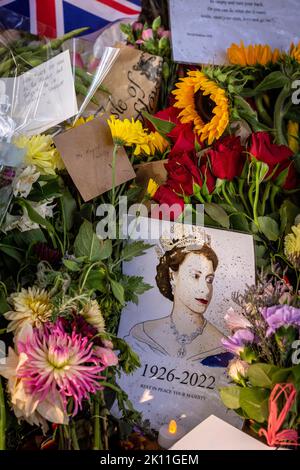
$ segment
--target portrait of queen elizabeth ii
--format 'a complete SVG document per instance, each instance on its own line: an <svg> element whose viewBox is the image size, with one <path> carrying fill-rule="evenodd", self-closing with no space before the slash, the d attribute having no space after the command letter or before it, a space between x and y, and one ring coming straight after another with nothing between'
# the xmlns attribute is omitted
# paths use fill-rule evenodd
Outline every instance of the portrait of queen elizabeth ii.
<svg viewBox="0 0 300 470"><path fill-rule="evenodd" d="M218 388L228 383L226 367L232 356L224 351L221 340L227 333L224 316L229 308L235 305L231 297L234 292L244 291L245 286L253 283L255 275L255 264L253 240L252 235L207 227L168 222L144 218L139 227L143 237L151 246L144 254L123 265L123 274L143 278L148 287L140 297L138 303L131 302L127 304L122 313L118 334L125 339L140 358L140 366L130 376L122 374L118 383L127 394L137 410L142 412L144 419L149 419L154 429L159 429L162 424L174 419L180 421L188 431L212 414L234 425L239 425L235 414L230 415L219 399Z"/></svg>
<svg viewBox="0 0 300 470"><path fill-rule="evenodd" d="M158 258L155 280L160 293L173 303L169 313L159 318L145 321L135 324L125 338L138 353L142 351L151 352L157 356L174 357L189 362L200 363L204 365L225 367L231 356L222 349L221 339L223 335L210 321L209 309L213 294L215 273L218 267L219 261L217 256L211 245L211 239L202 228L194 226L191 233L185 233L184 227L176 224L171 237L161 237L160 244L157 248Z"/></svg>

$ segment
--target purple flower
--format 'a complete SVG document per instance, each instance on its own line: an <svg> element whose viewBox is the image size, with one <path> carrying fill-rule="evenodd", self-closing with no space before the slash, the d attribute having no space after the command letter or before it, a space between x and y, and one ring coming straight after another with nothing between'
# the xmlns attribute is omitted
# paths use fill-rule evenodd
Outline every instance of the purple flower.
<svg viewBox="0 0 300 470"><path fill-rule="evenodd" d="M233 353L234 354L238 355L243 351L246 344L247 343L252 343L254 339L254 335L250 330L246 329L241 329L237 331L236 331L233 336L227 338L223 338L221 341L226 350Z"/></svg>
<svg viewBox="0 0 300 470"><path fill-rule="evenodd" d="M291 306L285 305L278 305L276 306L268 307L264 307L261 311L262 315L269 327L267 331L266 335L269 336L282 326L287 326L292 325L300 328L300 309Z"/></svg>

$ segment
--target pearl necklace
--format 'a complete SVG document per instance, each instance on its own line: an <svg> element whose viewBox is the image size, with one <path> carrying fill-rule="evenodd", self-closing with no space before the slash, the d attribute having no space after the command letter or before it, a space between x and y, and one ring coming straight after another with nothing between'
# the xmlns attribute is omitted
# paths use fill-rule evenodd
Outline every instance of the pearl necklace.
<svg viewBox="0 0 300 470"><path fill-rule="evenodd" d="M203 325L199 327L190 335L184 334L180 334L176 328L175 324L172 318L173 317L170 317L171 329L176 338L176 340L180 345L180 347L177 353L177 357L181 358L185 357L187 353L186 349L186 345L190 344L196 337L202 334L207 322L205 319Z"/></svg>

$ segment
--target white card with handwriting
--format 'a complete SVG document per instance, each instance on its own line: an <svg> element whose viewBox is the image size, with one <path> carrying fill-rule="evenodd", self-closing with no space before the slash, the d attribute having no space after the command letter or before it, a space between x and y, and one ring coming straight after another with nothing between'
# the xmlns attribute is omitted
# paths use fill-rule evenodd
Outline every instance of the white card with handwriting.
<svg viewBox="0 0 300 470"><path fill-rule="evenodd" d="M172 37L173 57L176 62L191 63L205 63L224 64L226 60L226 49L233 43L239 43L242 39L246 45L255 43L268 44L273 48L288 49L291 42L298 43L300 38L299 29L299 0L263 0L259 1L221 0L169 0Z"/></svg>
<svg viewBox="0 0 300 470"><path fill-rule="evenodd" d="M6 96L5 100L8 104L8 113L15 123L14 133L30 135L41 133L78 113L77 103L69 51L65 51L40 65L15 78L7 78L1 79L1 92Z"/></svg>

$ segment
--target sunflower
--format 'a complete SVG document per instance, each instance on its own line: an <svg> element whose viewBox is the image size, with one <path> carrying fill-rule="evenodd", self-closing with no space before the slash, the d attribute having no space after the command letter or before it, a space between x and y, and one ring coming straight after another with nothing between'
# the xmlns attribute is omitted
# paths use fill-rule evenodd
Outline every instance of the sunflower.
<svg viewBox="0 0 300 470"><path fill-rule="evenodd" d="M49 294L43 289L42 290L36 287L29 287L28 289L22 288L21 292L12 294L11 298L13 305L13 310L6 312L3 316L10 322L7 328L7 332L14 332L15 335L19 334L23 327L27 325L31 325L38 328L41 324L50 320L52 315L53 306L51 302Z"/></svg>
<svg viewBox="0 0 300 470"><path fill-rule="evenodd" d="M52 139L49 135L38 135L29 137L25 136L21 136L15 139L14 143L18 148L25 149L25 162L29 165L34 165L41 174L46 175L54 175L56 174L55 170L63 169L64 165L59 153L55 147Z"/></svg>
<svg viewBox="0 0 300 470"><path fill-rule="evenodd" d="M292 43L290 47L289 55L298 62L300 63L300 40L299 43L296 45L295 45Z"/></svg>
<svg viewBox="0 0 300 470"><path fill-rule="evenodd" d="M246 66L262 65L264 66L269 63L273 63L277 62L280 57L279 49L272 50L269 45L257 44L245 46L242 40L239 45L234 43L227 49L227 53L230 63L235 65Z"/></svg>
<svg viewBox="0 0 300 470"><path fill-rule="evenodd" d="M186 123L193 122L195 130L200 137L200 142L207 140L209 145L216 139L221 137L229 123L229 103L224 90L214 82L208 79L204 73L199 71L189 71L187 77L183 78L177 85L177 89L172 92L176 98L176 102L174 106L183 110L178 114L182 123Z"/></svg>
<svg viewBox="0 0 300 470"><path fill-rule="evenodd" d="M284 242L284 251L287 258L293 265L296 269L300 269L300 224L297 225L293 226L292 225L291 231L292 229L292 233L286 235Z"/></svg>

